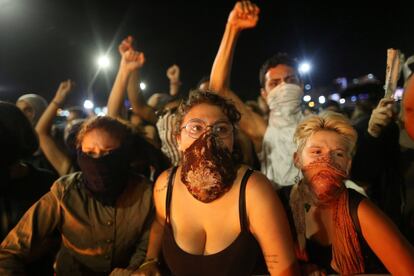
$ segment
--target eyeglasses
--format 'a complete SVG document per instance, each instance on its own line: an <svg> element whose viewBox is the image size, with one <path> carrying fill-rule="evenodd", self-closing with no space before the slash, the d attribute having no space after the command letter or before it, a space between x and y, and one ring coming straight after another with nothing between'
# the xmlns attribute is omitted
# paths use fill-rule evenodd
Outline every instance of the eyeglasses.
<svg viewBox="0 0 414 276"><path fill-rule="evenodd" d="M185 125L180 129L185 129L185 130L189 136L195 139L198 139L201 135L207 131L207 128L211 128L213 133L217 135L218 137L222 139L226 138L233 133L233 126L231 123L227 122L218 122L212 125L206 125L208 124L204 121L200 119L193 119L189 121L188 121L186 125Z"/></svg>

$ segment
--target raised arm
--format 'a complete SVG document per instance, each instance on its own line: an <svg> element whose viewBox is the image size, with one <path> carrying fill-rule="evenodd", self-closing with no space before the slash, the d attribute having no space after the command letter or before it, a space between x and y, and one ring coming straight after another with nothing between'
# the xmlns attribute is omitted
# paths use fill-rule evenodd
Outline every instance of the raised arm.
<svg viewBox="0 0 414 276"><path fill-rule="evenodd" d="M154 110L149 106L147 104L142 94L139 84L140 80L139 73L139 69L132 72L129 78L127 89L128 98L131 104L133 113L138 116L142 119L155 125L157 121L157 117Z"/></svg>
<svg viewBox="0 0 414 276"><path fill-rule="evenodd" d="M53 99L50 103L45 111L40 118L37 124L35 129L38 135L41 149L45 155L48 160L56 170L60 176L64 175L68 173L71 166L71 160L69 156L60 148L55 140L51 134L51 130L53 123L53 121L56 116L57 111L64 103L68 94L70 93L74 85L74 84L71 80L67 80L60 83L59 87Z"/></svg>
<svg viewBox="0 0 414 276"><path fill-rule="evenodd" d="M180 68L178 67L179 66L175 64L173 65L167 69L167 73L166 74L170 82L170 95L174 97L178 95L180 86L181 86L180 75Z"/></svg>
<svg viewBox="0 0 414 276"><path fill-rule="evenodd" d="M388 217L383 214L380 210L366 199L359 204L358 211L358 216L363 236L371 248L392 275L412 275L414 270L414 249L410 243L404 238L397 228Z"/></svg>
<svg viewBox="0 0 414 276"><path fill-rule="evenodd" d="M299 271L294 252L294 247L287 218L282 205L269 180L261 173L255 172L249 179L246 189L246 207L251 231L259 243L266 261L267 268L271 275L299 275Z"/></svg>
<svg viewBox="0 0 414 276"><path fill-rule="evenodd" d="M126 89L131 72L132 72L142 67L145 61L145 58L143 53L135 51L132 46L133 38L130 36L119 45L119 51L121 55L121 60L116 78L109 97L107 106L108 108L108 115L114 117L121 117L121 111Z"/></svg>
<svg viewBox="0 0 414 276"><path fill-rule="evenodd" d="M242 30L255 27L258 20L259 8L249 1L244 1L240 2L237 2L229 16L218 52L214 61L210 77L210 84L209 89L224 97L233 101L239 111L242 115L240 125L242 131L246 133L253 142L257 151L260 151L263 138L267 125L263 118L246 107L242 101L229 87L229 82L233 56L237 40L239 35Z"/></svg>

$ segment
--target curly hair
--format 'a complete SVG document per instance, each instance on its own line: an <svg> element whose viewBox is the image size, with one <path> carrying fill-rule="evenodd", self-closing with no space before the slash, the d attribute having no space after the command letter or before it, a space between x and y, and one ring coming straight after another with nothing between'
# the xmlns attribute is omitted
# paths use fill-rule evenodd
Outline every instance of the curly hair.
<svg viewBox="0 0 414 276"><path fill-rule="evenodd" d="M181 130L181 126L184 118L187 113L195 106L203 103L219 107L226 116L231 124L234 125L240 121L241 115L240 113L231 101L225 99L214 92L208 91L201 91L197 89L192 91L191 90L187 100L182 102L178 108L176 118L175 134L179 134Z"/></svg>
<svg viewBox="0 0 414 276"><path fill-rule="evenodd" d="M347 152L350 157L354 154L357 137L357 133L346 117L339 113L328 111L322 113L319 115L311 115L303 120L297 127L294 134L294 142L296 143L298 152L301 152L310 136L319 131L323 131L323 130L336 132L338 134L345 140L347 148Z"/></svg>

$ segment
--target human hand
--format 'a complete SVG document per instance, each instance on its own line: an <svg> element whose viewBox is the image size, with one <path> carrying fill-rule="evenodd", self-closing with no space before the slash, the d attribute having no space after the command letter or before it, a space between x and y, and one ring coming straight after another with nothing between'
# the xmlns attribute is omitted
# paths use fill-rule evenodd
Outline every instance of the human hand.
<svg viewBox="0 0 414 276"><path fill-rule="evenodd" d="M112 271L109 276L130 276L133 272L132 270L120 268L116 268L113 270Z"/></svg>
<svg viewBox="0 0 414 276"><path fill-rule="evenodd" d="M175 64L171 66L167 69L167 76L171 83L178 83L180 79L180 68Z"/></svg>
<svg viewBox="0 0 414 276"><path fill-rule="evenodd" d="M240 30L251 28L255 27L259 18L259 14L260 10L256 5L249 1L238 1L230 13L228 20L228 23Z"/></svg>
<svg viewBox="0 0 414 276"><path fill-rule="evenodd" d="M133 37L131 36L129 36L126 38L119 44L118 49L118 50L121 55L121 56L128 50L133 49L133 45L132 47L133 41Z"/></svg>
<svg viewBox="0 0 414 276"><path fill-rule="evenodd" d="M150 263L142 265L138 270L137 270L132 273L131 276L161 276L160 269L159 271L157 262L152 262Z"/></svg>
<svg viewBox="0 0 414 276"><path fill-rule="evenodd" d="M392 119L394 114L392 109L393 107L394 99L388 98L385 98L381 99L377 107L373 110L369 121L368 128L368 132L371 136L375 137L379 137L383 129L390 123Z"/></svg>
<svg viewBox="0 0 414 276"><path fill-rule="evenodd" d="M145 58L144 53L137 51L136 51L131 48L122 53L122 57L121 61L120 68L125 70L129 73L142 67L145 62Z"/></svg>
<svg viewBox="0 0 414 276"><path fill-rule="evenodd" d="M67 96L73 88L75 84L72 80L68 79L69 80L63 81L61 82L59 86L54 98L53 101L60 106L61 105L62 105L65 100Z"/></svg>
<svg viewBox="0 0 414 276"><path fill-rule="evenodd" d="M327 275L326 271L318 267L317 265L309 263L301 263L300 265L301 275L314 276L325 276Z"/></svg>

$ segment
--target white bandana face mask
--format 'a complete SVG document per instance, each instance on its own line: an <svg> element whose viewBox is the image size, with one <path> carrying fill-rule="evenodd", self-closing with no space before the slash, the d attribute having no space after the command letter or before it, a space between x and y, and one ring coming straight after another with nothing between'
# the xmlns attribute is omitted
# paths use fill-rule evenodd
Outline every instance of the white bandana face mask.
<svg viewBox="0 0 414 276"><path fill-rule="evenodd" d="M299 85L286 83L282 83L271 90L268 95L266 99L268 105L270 110L269 123L275 126L285 122L291 121L292 117L294 117L301 112L300 108L301 100L303 96L303 90Z"/></svg>

